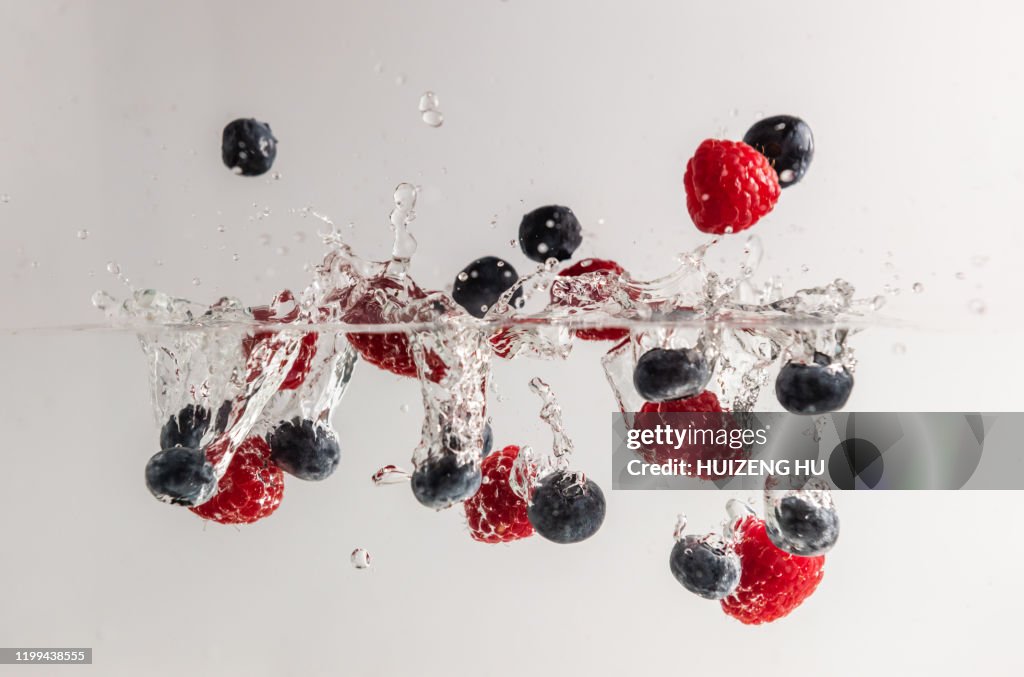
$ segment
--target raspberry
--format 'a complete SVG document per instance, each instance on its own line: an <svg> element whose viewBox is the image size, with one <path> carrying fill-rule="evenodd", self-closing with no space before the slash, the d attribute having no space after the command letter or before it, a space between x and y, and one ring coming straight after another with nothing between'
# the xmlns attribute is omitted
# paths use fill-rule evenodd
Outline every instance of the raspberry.
<svg viewBox="0 0 1024 677"><path fill-rule="evenodd" d="M722 416L723 409L716 395L710 391L704 391L694 397L663 402L645 402L634 422L634 427L643 430L669 423L659 414L686 413L707 413L708 417L694 417L691 421L697 429L730 430L736 426L730 417ZM734 449L727 444L713 442L690 443L676 449L674 443L664 445L650 444L636 451L647 463L662 464L675 460L686 464L690 474L704 480L718 480L732 476L699 469L698 461L724 461L749 457L747 448ZM678 428L680 421L673 421Z"/></svg>
<svg viewBox="0 0 1024 677"><path fill-rule="evenodd" d="M509 481L515 460L519 452L519 446L511 445L487 456L482 462L481 468L483 479L479 491L464 502L467 519L473 539L487 543L509 542L531 536L534 530L528 519L526 502L512 491Z"/></svg>
<svg viewBox="0 0 1024 677"><path fill-rule="evenodd" d="M389 333L348 333L347 337L352 346L358 351L362 358L380 368L400 376L416 377L418 373L407 334L400 332ZM344 321L356 324L382 324L387 323L381 303L373 293L362 296L347 312ZM439 382L446 373L446 365L436 353L431 352L425 357L430 370L427 376L432 382ZM410 299L421 299L428 295L414 285L410 285L408 291ZM378 284L378 288L397 288L395 284L382 279Z"/></svg>
<svg viewBox="0 0 1024 677"><path fill-rule="evenodd" d="M560 272L558 276L577 276L588 273L602 273L620 275L625 271L618 263L608 260L590 258L582 260ZM581 340L596 341L619 341L629 336L629 330L618 328L585 328L575 330L575 336Z"/></svg>
<svg viewBox="0 0 1024 677"><path fill-rule="evenodd" d="M316 352L318 335L314 332L304 333L298 347L298 352L290 370L278 390L293 390L300 387L309 373ZM276 298L273 306L257 306L250 309L255 320L266 323L289 323L298 319L298 306L294 304L295 300L292 291L284 290ZM242 341L243 352L247 361L257 346L263 344L268 344L270 349L277 350L283 347L288 339L277 332L256 332L251 336L244 337ZM277 306L287 307L292 306L291 310L282 316L278 316L275 310ZM250 372L250 380L256 375Z"/></svg>
<svg viewBox="0 0 1024 677"><path fill-rule="evenodd" d="M823 576L824 556L802 557L788 554L776 547L769 539L764 521L754 517L749 517L737 525L740 538L736 545L736 550L741 562L741 575L739 584L734 593L720 602L724 612L746 624L754 625L775 621L787 615L815 591Z"/></svg>
<svg viewBox="0 0 1024 677"><path fill-rule="evenodd" d="M708 139L701 143L694 155L688 162L684 178L688 210L695 225L702 232L716 234L737 233L750 227L772 210L781 192L777 174L766 157L753 148L742 142Z"/></svg>
<svg viewBox="0 0 1024 677"><path fill-rule="evenodd" d="M238 448L225 473L218 483L217 493L208 501L189 510L202 517L223 524L245 524L255 522L272 514L279 506L282 499L284 486L283 471L270 462L270 447L262 437L254 436L245 440ZM214 464L221 458L226 448L226 442L217 442L206 451L209 461Z"/></svg>

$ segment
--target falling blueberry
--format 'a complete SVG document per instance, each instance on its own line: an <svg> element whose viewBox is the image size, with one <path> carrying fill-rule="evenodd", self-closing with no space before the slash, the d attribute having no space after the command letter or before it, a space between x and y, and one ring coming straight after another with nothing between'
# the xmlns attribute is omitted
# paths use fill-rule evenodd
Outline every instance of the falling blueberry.
<svg viewBox="0 0 1024 677"><path fill-rule="evenodd" d="M830 502L815 501L816 496L812 494L808 496L794 495L786 496L775 504L767 514L766 528L769 538L779 549L794 555L807 557L825 554L836 544L839 534L839 516Z"/></svg>
<svg viewBox="0 0 1024 677"><path fill-rule="evenodd" d="M274 136L269 125L250 118L251 119L237 119L231 122L224 128L222 142L222 158L225 166L246 176L259 176L270 170L276 157L276 148L277 140Z"/></svg>
<svg viewBox="0 0 1024 677"><path fill-rule="evenodd" d="M479 463L466 462L456 453L447 452L429 459L415 470L411 479L411 485L414 496L424 506L440 510L473 496L479 490L482 480L482 476Z"/></svg>
<svg viewBox="0 0 1024 677"><path fill-rule="evenodd" d="M704 389L710 379L711 373L708 363L701 351L694 349L669 349L655 348L642 355L637 362L633 376L634 385L638 393L648 402L662 402L682 399L696 395Z"/></svg>
<svg viewBox="0 0 1024 677"><path fill-rule="evenodd" d="M577 543L590 537L598 531L604 520L606 509L605 497L599 486L591 480L579 481L579 476L573 473L558 471L542 479L535 488L528 510L528 518L535 531L543 537L556 543L565 544Z"/></svg>
<svg viewBox="0 0 1024 677"><path fill-rule="evenodd" d="M161 429L160 438L160 449L170 449L174 447L184 447L194 449L201 447L201 440L208 430L211 419L211 413L209 409L195 404L189 404L183 408L176 414L171 416Z"/></svg>
<svg viewBox="0 0 1024 677"><path fill-rule="evenodd" d="M554 205L539 208L525 215L520 223L519 238L521 249L529 259L542 263L552 258L562 261L569 259L582 242L582 231L580 223L571 208Z"/></svg>
<svg viewBox="0 0 1024 677"><path fill-rule="evenodd" d="M488 256L476 260L461 271L454 282L452 297L455 301L474 317L481 318L519 278L515 270L508 262L496 257ZM513 303L523 295L522 289L518 288L512 295L509 301Z"/></svg>
<svg viewBox="0 0 1024 677"><path fill-rule="evenodd" d="M810 127L801 118L785 115L779 115L764 119L754 124L744 136L743 141L766 156L778 174L780 187L784 188L798 183L807 171L813 158L814 150L813 136Z"/></svg>
<svg viewBox="0 0 1024 677"><path fill-rule="evenodd" d="M177 505L195 506L201 504L211 497L216 490L217 482L213 467L208 461L204 452L198 449L179 447L174 447L157 452L148 462L145 471L146 484L152 494L161 501Z"/></svg>
<svg viewBox="0 0 1024 677"><path fill-rule="evenodd" d="M312 481L322 480L330 476L338 466L340 459L340 450L335 434L325 426L317 424L310 420L297 418L283 422L267 436L271 452L271 460L284 471L300 479Z"/></svg>
<svg viewBox="0 0 1024 677"><path fill-rule="evenodd" d="M677 581L691 592L706 599L717 600L723 599L733 592L738 584L740 576L740 560L734 552L710 543L707 538L689 535L676 542L670 554L670 568Z"/></svg>
<svg viewBox="0 0 1024 677"><path fill-rule="evenodd" d="M853 377L843 365L833 362L824 354L816 352L813 363L805 364L791 361L781 369L776 381L776 393L778 401L788 411L795 414L818 414L831 412L842 408L846 403L851 393L854 383Z"/></svg>

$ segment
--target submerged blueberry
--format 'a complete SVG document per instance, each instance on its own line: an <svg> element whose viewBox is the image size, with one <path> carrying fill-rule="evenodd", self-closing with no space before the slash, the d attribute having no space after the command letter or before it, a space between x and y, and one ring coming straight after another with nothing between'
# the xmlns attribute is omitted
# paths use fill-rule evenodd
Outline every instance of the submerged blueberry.
<svg viewBox="0 0 1024 677"><path fill-rule="evenodd" d="M465 462L455 453L449 452L428 460L415 470L411 479L411 485L414 496L422 505L438 510L446 508L475 494L481 485L482 477L479 463Z"/></svg>
<svg viewBox="0 0 1024 677"><path fill-rule="evenodd" d="M663 402L691 397L701 392L710 380L711 374L707 361L701 352L695 349L669 349L655 348L642 355L637 362L633 376L634 385L638 393L648 402Z"/></svg>
<svg viewBox="0 0 1024 677"><path fill-rule="evenodd" d="M208 462L204 452L198 449L179 447L174 447L157 452L148 462L145 469L145 481L150 492L161 501L177 505L195 506L204 502L213 495L217 485L217 480L212 465Z"/></svg>
<svg viewBox="0 0 1024 677"><path fill-rule="evenodd" d="M852 375L843 365L834 363L826 356L821 353L816 353L812 364L790 362L783 366L777 378L775 388L778 401L788 411L795 414L818 414L832 412L843 407L851 394L854 382Z"/></svg>
<svg viewBox="0 0 1024 677"><path fill-rule="evenodd" d="M738 584L740 576L740 561L735 553L708 543L706 538L689 535L676 542L670 554L670 569L677 581L690 591L706 599L717 600L723 599L733 592Z"/></svg>
<svg viewBox="0 0 1024 677"><path fill-rule="evenodd" d="M577 543L590 537L598 531L604 520L606 509L606 502L602 491L596 483L587 479L581 484L576 475L561 470L542 479L535 488L528 510L528 518L535 531L543 537L556 543L565 544Z"/></svg>
<svg viewBox="0 0 1024 677"><path fill-rule="evenodd" d="M837 512L832 505L817 502L810 496L791 495L784 498L772 509L766 520L766 530L771 541L780 549L790 554L807 557L825 554L836 544L839 534L839 520Z"/></svg>
<svg viewBox="0 0 1024 677"><path fill-rule="evenodd" d="M170 449L174 447L183 447L195 449L201 447L201 440L208 430L211 419L211 413L209 409L191 403L183 408L175 415L171 415L160 431L160 449Z"/></svg>
<svg viewBox="0 0 1024 677"><path fill-rule="evenodd" d="M340 459L340 450L336 437L326 426L317 424L310 420L297 418L290 421L283 422L267 436L271 452L271 460L284 471L300 479L312 481L322 480L330 476L338 466Z"/></svg>

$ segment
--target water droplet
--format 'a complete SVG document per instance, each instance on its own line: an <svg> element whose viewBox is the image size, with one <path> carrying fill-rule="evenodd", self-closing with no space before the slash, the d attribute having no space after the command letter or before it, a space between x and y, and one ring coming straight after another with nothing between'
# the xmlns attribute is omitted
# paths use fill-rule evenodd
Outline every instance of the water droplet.
<svg viewBox="0 0 1024 677"><path fill-rule="evenodd" d="M906 352L906 346L902 343L897 342L893 344L892 348L892 352L897 355L904 355Z"/></svg>
<svg viewBox="0 0 1024 677"><path fill-rule="evenodd" d="M10 202L11 198L12 197L8 194L0 194L0 203L4 203L5 204Z"/></svg>
<svg viewBox="0 0 1024 677"><path fill-rule="evenodd" d="M549 247L546 243L542 242L537 245L536 249L539 254L545 254L549 252Z"/></svg>
<svg viewBox="0 0 1024 677"><path fill-rule="evenodd" d="M979 315L984 315L987 311L987 306L983 300L975 298L969 301L968 306L969 310L973 313Z"/></svg>
<svg viewBox="0 0 1024 677"><path fill-rule="evenodd" d="M371 479L376 486L381 486L402 483L409 480L411 476L408 472L397 466L390 464L381 468L375 472Z"/></svg>
<svg viewBox="0 0 1024 677"><path fill-rule="evenodd" d="M232 253L232 260L236 262L239 261L240 258L238 253L234 253L233 255Z"/></svg>
<svg viewBox="0 0 1024 677"><path fill-rule="evenodd" d="M106 266L106 270L111 274L115 275L119 275L121 272L120 265L113 261L109 261Z"/></svg>
<svg viewBox="0 0 1024 677"><path fill-rule="evenodd" d="M677 520L673 534L674 540L678 541L682 540L685 529L687 525L687 518L685 514L680 513L677 518Z"/></svg>
<svg viewBox="0 0 1024 677"><path fill-rule="evenodd" d="M306 236L305 232L301 231L296 231L293 237L296 242L303 242L306 240Z"/></svg>
<svg viewBox="0 0 1024 677"><path fill-rule="evenodd" d="M192 282L193 286L200 286L201 284L201 279L198 277L193 277Z"/></svg>
<svg viewBox="0 0 1024 677"><path fill-rule="evenodd" d="M881 309L886 304L886 300L883 296L879 295L874 297L871 304L871 308L876 311Z"/></svg>
<svg viewBox="0 0 1024 677"><path fill-rule="evenodd" d="M419 103L419 112L425 112L435 110L439 107L439 97L432 91L426 91L421 97Z"/></svg>
<svg viewBox="0 0 1024 677"><path fill-rule="evenodd" d="M259 236L259 241L260 245L264 246L268 246L271 242L272 238L269 233L264 233Z"/></svg>
<svg viewBox="0 0 1024 677"><path fill-rule="evenodd" d="M426 111L421 114L423 122L432 127L437 128L443 125L444 119L443 114L439 111Z"/></svg>
<svg viewBox="0 0 1024 677"><path fill-rule="evenodd" d="M217 232L222 233L226 232L226 227L222 224L217 226Z"/></svg>
<svg viewBox="0 0 1024 677"><path fill-rule="evenodd" d="M89 231L86 229L82 229L77 232L77 237L78 239L83 240L87 239L89 235Z"/></svg>
<svg viewBox="0 0 1024 677"><path fill-rule="evenodd" d="M785 169L779 173L779 180L784 183L788 183L792 182L795 177L795 172L791 169Z"/></svg>
<svg viewBox="0 0 1024 677"><path fill-rule="evenodd" d="M92 304L99 310L105 310L111 307L116 301L111 295L102 290L98 290L93 293L91 300Z"/></svg>
<svg viewBox="0 0 1024 677"><path fill-rule="evenodd" d="M958 280L962 280L966 279L966 276L964 272L957 272L954 277Z"/></svg>
<svg viewBox="0 0 1024 677"><path fill-rule="evenodd" d="M283 256L288 254L289 252L288 248L285 246L281 245L275 250L277 254Z"/></svg>
<svg viewBox="0 0 1024 677"><path fill-rule="evenodd" d="M924 285L920 282L915 282L912 287L912 290L916 293L921 294L924 290Z"/></svg>
<svg viewBox="0 0 1024 677"><path fill-rule="evenodd" d="M407 404L401 404L399 408L402 413L408 413L410 410L410 406Z"/></svg>
<svg viewBox="0 0 1024 677"><path fill-rule="evenodd" d="M370 556L369 552L362 548L357 548L352 551L350 558L351 563L354 568L358 570L368 569L370 566Z"/></svg>
<svg viewBox="0 0 1024 677"><path fill-rule="evenodd" d="M406 82L406 76L403 74L398 74L395 79L395 83L397 86L401 86L405 84Z"/></svg>
<svg viewBox="0 0 1024 677"><path fill-rule="evenodd" d="M460 272L457 277L459 281L464 282L468 280L469 279L469 275L465 272Z"/></svg>

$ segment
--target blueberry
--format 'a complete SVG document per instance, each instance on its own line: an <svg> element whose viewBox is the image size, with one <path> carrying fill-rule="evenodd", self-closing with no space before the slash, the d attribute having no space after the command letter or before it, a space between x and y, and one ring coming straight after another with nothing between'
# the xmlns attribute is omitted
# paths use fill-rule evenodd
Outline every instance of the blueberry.
<svg viewBox="0 0 1024 677"><path fill-rule="evenodd" d="M638 393L648 402L661 402L681 399L694 396L701 392L710 380L711 374L707 361L701 352L695 349L669 349L655 348L642 355L637 362L633 376L634 385Z"/></svg>
<svg viewBox="0 0 1024 677"><path fill-rule="evenodd" d="M563 471L559 471L542 479L535 488L528 510L528 518L535 531L543 537L556 543L567 544L580 542L595 534L603 523L606 511L605 499L602 491L596 483L588 479L581 485L574 474Z"/></svg>
<svg viewBox="0 0 1024 677"><path fill-rule="evenodd" d="M569 259L582 242L581 226L577 218L570 208L553 205L539 208L525 215L520 223L519 238L521 249L529 259L542 263L552 258L562 261Z"/></svg>
<svg viewBox="0 0 1024 677"><path fill-rule="evenodd" d="M462 450L463 446L462 441L457 435L453 434L451 425L447 424L444 428L444 435L443 440L446 447L451 450L457 452ZM493 446L493 432L490 423L485 423L482 436L482 440L481 457L485 457L490 454Z"/></svg>
<svg viewBox="0 0 1024 677"><path fill-rule="evenodd" d="M785 188L799 182L806 172L813 158L814 150L813 136L810 127L800 118L784 115L780 115L767 118L756 123L745 134L743 141L766 156L778 174L780 187Z"/></svg>
<svg viewBox="0 0 1024 677"><path fill-rule="evenodd" d="M834 547L839 535L839 521L838 514L832 506L820 505L809 499L798 495L792 495L784 498L776 505L766 520L766 527L769 538L778 548L790 554L807 557L822 555Z"/></svg>
<svg viewBox="0 0 1024 677"><path fill-rule="evenodd" d="M314 481L322 480L330 476L338 466L340 458L340 450L336 437L326 426L315 424L312 420L296 418L280 423L277 428L268 435L268 441L271 451L271 460L284 471L300 479Z"/></svg>
<svg viewBox="0 0 1024 677"><path fill-rule="evenodd" d="M237 170L244 176L259 176L269 171L276 157L276 140L269 125L250 118L251 119L237 119L231 122L224 128L222 142L222 160L229 169Z"/></svg>
<svg viewBox="0 0 1024 677"><path fill-rule="evenodd" d="M670 568L677 581L691 592L706 599L717 600L723 599L733 592L738 584L740 576L740 562L738 556L733 552L714 546L701 537L689 535L676 542L670 554Z"/></svg>
<svg viewBox="0 0 1024 677"><path fill-rule="evenodd" d="M828 357L816 352L813 364L804 364L790 361L781 369L776 381L776 396L781 405L788 411L795 414L819 414L838 410L845 405L851 393L854 382L852 375L846 368L838 364L832 364Z"/></svg>
<svg viewBox="0 0 1024 677"><path fill-rule="evenodd" d="M170 449L174 447L199 448L202 439L208 430L211 419L211 414L210 410L198 405L190 404L181 409L176 415L171 415L166 424L162 427L160 435L160 449Z"/></svg>
<svg viewBox="0 0 1024 677"><path fill-rule="evenodd" d="M213 467L207 460L204 452L195 448L175 447L159 451L148 461L145 471L146 485L154 496L162 501L177 505L195 506L204 502L213 495L217 485L217 480Z"/></svg>
<svg viewBox="0 0 1024 677"><path fill-rule="evenodd" d="M461 271L454 282L452 297L455 301L474 317L482 318L488 309L496 303L502 294L518 280L518 276L514 268L507 262L497 257L488 256L476 260ZM513 303L524 294L520 287L512 295L509 303Z"/></svg>
<svg viewBox="0 0 1024 677"><path fill-rule="evenodd" d="M474 495L481 486L482 474L478 463L465 462L456 454L451 452L430 459L415 470L411 479L411 485L414 496L424 506L440 510Z"/></svg>

